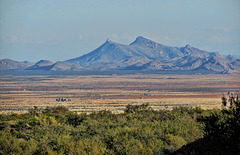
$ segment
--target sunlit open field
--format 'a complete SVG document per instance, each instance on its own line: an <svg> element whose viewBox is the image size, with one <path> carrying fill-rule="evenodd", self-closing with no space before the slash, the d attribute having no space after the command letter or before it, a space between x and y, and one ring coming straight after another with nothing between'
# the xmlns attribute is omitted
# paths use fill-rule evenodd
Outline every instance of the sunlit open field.
<svg viewBox="0 0 240 155"><path fill-rule="evenodd" d="M68 107L71 111L82 112L90 112L104 110L106 109L118 113L123 111L127 104L136 104L149 103L153 109L161 109L166 108L170 109L175 106L190 106L194 107L198 106L205 109L214 108L220 108L222 93L233 92L238 92L240 89L240 78L239 74L209 75L161 75L149 74L145 75L141 74L136 74L132 75L71 75L26 75L22 76L4 75L0 75L0 113L17 112L22 113L35 106L42 108L62 105ZM56 101L60 98L66 99L66 101Z"/></svg>

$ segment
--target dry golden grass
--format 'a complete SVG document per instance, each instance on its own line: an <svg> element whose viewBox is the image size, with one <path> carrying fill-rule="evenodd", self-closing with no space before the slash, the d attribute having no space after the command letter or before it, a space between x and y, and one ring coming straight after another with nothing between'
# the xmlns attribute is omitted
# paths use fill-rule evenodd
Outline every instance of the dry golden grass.
<svg viewBox="0 0 240 155"><path fill-rule="evenodd" d="M37 106L42 108L61 105L68 107L70 110L78 112L87 112L98 111L106 109L119 113L123 111L127 104L136 104L149 103L154 109L171 108L175 106L199 106L205 109L214 108L219 108L220 106L222 93L239 91L240 87L240 81L239 74L219 75L152 75L148 74L146 75L95 75L81 76L77 75L69 76L58 76L54 75L48 76L6 76L2 75L0 78L0 113L15 112L21 113L26 111L34 106ZM55 98L64 98L71 99L71 101L63 102L57 102Z"/></svg>

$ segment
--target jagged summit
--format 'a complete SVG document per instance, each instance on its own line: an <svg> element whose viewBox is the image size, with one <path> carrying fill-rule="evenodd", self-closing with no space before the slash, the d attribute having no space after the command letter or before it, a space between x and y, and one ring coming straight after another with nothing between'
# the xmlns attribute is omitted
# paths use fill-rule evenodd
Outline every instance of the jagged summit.
<svg viewBox="0 0 240 155"><path fill-rule="evenodd" d="M141 36L139 36L135 39L139 41L140 40L149 40Z"/></svg>
<svg viewBox="0 0 240 155"><path fill-rule="evenodd" d="M131 45L136 45L134 44L142 45L153 44L157 44L157 43L153 41L148 39L141 36L138 36L135 41L130 44Z"/></svg>
<svg viewBox="0 0 240 155"><path fill-rule="evenodd" d="M191 47L188 43L185 47L187 49L191 49Z"/></svg>
<svg viewBox="0 0 240 155"><path fill-rule="evenodd" d="M112 43L112 41L108 38L107 37L106 43Z"/></svg>

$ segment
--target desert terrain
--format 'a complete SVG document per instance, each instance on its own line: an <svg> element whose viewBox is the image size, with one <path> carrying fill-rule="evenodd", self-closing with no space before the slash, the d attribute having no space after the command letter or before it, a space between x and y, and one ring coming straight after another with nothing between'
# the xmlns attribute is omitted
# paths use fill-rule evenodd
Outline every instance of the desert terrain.
<svg viewBox="0 0 240 155"><path fill-rule="evenodd" d="M34 106L41 108L57 106L63 106L67 107L72 111L79 112L91 112L105 110L110 110L116 113L122 113L127 104L134 104L132 105L147 103L154 109L170 109L176 106L190 106L194 107L198 106L204 109L217 108L221 108L221 101L222 93L227 94L227 92L238 92L240 89L240 81L239 74L219 74L197 75L172 75L150 74L113 75L2 75L0 77L0 113L8 113L12 112L23 113Z"/></svg>

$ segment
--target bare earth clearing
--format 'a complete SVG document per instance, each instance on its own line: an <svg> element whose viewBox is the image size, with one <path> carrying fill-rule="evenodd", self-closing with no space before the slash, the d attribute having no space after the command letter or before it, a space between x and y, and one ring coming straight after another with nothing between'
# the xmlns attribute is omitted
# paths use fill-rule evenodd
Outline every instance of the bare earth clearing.
<svg viewBox="0 0 240 155"><path fill-rule="evenodd" d="M149 103L151 107L155 109L170 108L177 106L199 106L204 109L215 108L220 108L221 99L222 93L233 92L238 92L240 89L240 74L210 75L162 75L150 74L146 75L140 74L135 74L133 75L89 75L83 76L75 75L71 76L67 75L27 75L23 76L3 75L0 76L0 113L16 112L20 113L25 112L30 108L37 106L41 108L56 106L61 105L68 107L71 111L82 112L90 112L108 109L116 113L121 113L127 104L136 104ZM63 98L67 100L63 102L55 101L59 98Z"/></svg>

